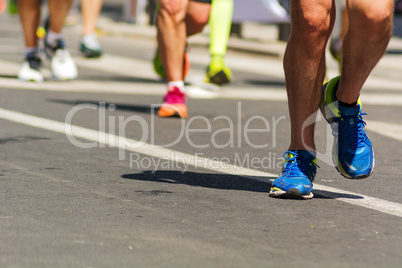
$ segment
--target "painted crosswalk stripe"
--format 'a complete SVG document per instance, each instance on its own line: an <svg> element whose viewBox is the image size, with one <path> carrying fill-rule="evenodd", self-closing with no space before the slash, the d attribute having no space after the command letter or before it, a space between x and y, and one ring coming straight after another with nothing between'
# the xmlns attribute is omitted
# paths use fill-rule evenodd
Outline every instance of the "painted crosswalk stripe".
<svg viewBox="0 0 402 268"><path fill-rule="evenodd" d="M217 172L248 177L258 177L264 181L271 180L277 175L270 173L251 169L237 166L221 162L216 166L216 160L212 161L211 159L202 157L197 158L193 155L157 146L144 142L138 147L139 141L123 137L108 133L98 131L40 117L25 114L5 109L0 108L0 118L14 122L59 133L79 138L117 148L153 157L167 159L200 168L207 169ZM402 204L368 196L323 185L315 184L314 188L319 191L324 191L320 194L328 196L347 203L371 209L392 215L402 217ZM355 198L347 198L345 195L353 196Z"/></svg>

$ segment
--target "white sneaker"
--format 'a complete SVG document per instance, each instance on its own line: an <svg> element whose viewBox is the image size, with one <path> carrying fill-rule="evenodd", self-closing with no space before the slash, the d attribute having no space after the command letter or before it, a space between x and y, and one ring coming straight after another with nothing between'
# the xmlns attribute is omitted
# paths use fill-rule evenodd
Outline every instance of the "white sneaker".
<svg viewBox="0 0 402 268"><path fill-rule="evenodd" d="M18 79L22 81L24 81L43 82L43 76L41 72L40 71L41 60L37 54L38 53L34 51L34 52L29 53L26 57L24 62L18 74Z"/></svg>
<svg viewBox="0 0 402 268"><path fill-rule="evenodd" d="M57 44L56 47L52 47L45 42L45 51L49 59L51 60L50 67L52 75L55 79L63 81L76 79L78 72L75 63L70 54L65 47L63 40L57 40Z"/></svg>
<svg viewBox="0 0 402 268"><path fill-rule="evenodd" d="M50 66L52 74L53 77L58 80L64 81L68 80L72 80L76 78L78 73L77 68L70 54L67 50L63 49L60 49L56 50L55 54L51 59L51 66Z"/></svg>

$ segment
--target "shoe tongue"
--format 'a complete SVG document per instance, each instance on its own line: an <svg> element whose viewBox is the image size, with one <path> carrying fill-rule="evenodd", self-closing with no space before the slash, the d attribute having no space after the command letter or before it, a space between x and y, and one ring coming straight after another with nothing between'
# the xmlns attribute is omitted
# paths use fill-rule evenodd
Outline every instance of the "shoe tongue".
<svg viewBox="0 0 402 268"><path fill-rule="evenodd" d="M27 54L26 55L26 59L35 59L39 58L38 53L38 51L34 50L36 51L32 51Z"/></svg>
<svg viewBox="0 0 402 268"><path fill-rule="evenodd" d="M53 48L56 50L60 49L64 49L65 47L65 45L64 40L60 39L57 39L56 42L56 46Z"/></svg>
<svg viewBox="0 0 402 268"><path fill-rule="evenodd" d="M95 33L91 33L91 34L84 35L82 38L83 44L84 42L86 46L92 49L100 49L100 45L97 39L97 35Z"/></svg>
<svg viewBox="0 0 402 268"><path fill-rule="evenodd" d="M316 157L315 152L311 151L303 150L296 150L295 152L297 153L299 158L302 158L308 161L309 162L313 161Z"/></svg>
<svg viewBox="0 0 402 268"><path fill-rule="evenodd" d="M316 153L314 151L300 150L293 150L295 151L290 151L287 156L287 157L291 158L295 156L295 154L297 154L297 158L300 159L307 160L305 161L309 162L313 161L316 157Z"/></svg>
<svg viewBox="0 0 402 268"><path fill-rule="evenodd" d="M173 86L169 86L168 89L169 92L174 93L182 93L182 92L179 87Z"/></svg>
<svg viewBox="0 0 402 268"><path fill-rule="evenodd" d="M339 110L340 110L342 116L355 116L359 114L360 110L360 105L357 105L353 107L347 107L339 106Z"/></svg>

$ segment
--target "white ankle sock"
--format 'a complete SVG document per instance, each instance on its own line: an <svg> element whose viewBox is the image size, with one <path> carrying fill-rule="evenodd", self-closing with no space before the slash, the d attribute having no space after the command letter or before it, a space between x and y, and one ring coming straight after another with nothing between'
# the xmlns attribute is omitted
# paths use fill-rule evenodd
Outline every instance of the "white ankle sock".
<svg viewBox="0 0 402 268"><path fill-rule="evenodd" d="M182 92L184 92L184 81L180 80L182 81L169 81L167 84L168 90L170 89L168 88L176 87Z"/></svg>

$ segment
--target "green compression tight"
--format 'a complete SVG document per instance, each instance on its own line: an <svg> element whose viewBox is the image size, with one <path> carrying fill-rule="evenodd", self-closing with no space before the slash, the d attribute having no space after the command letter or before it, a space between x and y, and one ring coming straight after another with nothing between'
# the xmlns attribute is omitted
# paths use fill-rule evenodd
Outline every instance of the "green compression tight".
<svg viewBox="0 0 402 268"><path fill-rule="evenodd" d="M213 0L212 2L210 15L209 19L210 35L210 44L209 48L210 54L212 58L216 56L221 58L225 56L227 48L227 45L230 33L231 26L233 13L233 0Z"/></svg>

